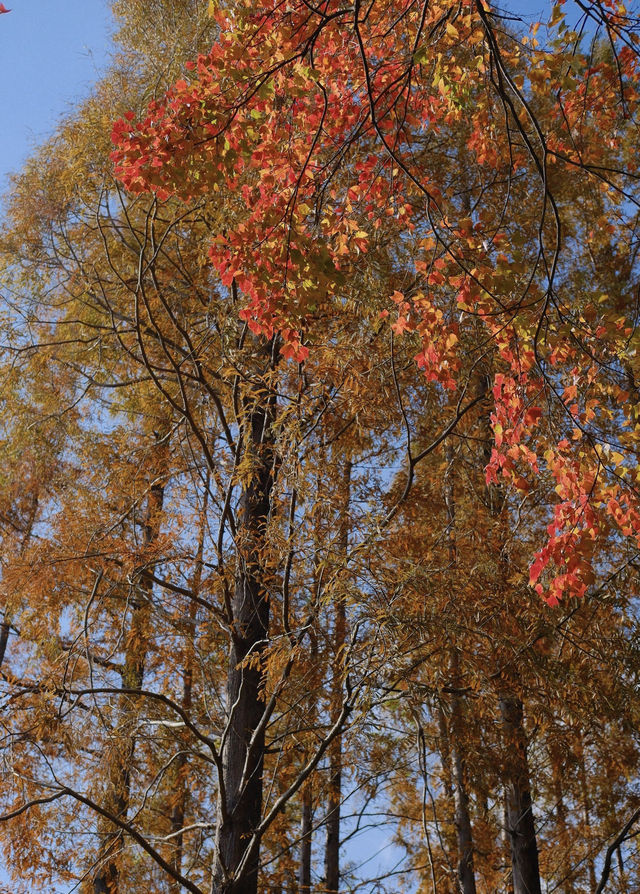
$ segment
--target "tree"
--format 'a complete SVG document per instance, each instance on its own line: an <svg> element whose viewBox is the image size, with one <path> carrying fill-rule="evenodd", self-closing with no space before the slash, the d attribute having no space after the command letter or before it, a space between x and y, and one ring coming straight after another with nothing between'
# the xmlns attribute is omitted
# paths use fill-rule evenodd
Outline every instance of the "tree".
<svg viewBox="0 0 640 894"><path fill-rule="evenodd" d="M131 114L114 128L116 170L129 190L196 197L233 183L241 196L238 221L214 236L210 255L226 286L234 279L245 296L243 315L258 333L282 332L284 355L303 360L308 355L299 331L310 323L316 301L339 295L346 278L375 243L376 230L390 214L399 237L397 264L416 271L412 286L392 294L398 309L397 331L416 330L424 344L418 360L428 377L452 389L459 366L459 326L452 311L484 321L483 339L492 339L501 362L494 369L496 449L486 473L493 482L499 474L526 493L528 474L549 474L561 492L549 538L533 561L531 581L543 592L540 574L555 564L564 571L551 575L547 598L584 593L594 573L594 549L604 533L636 537L634 482L625 477L625 452L606 426L613 413L633 420L622 356L633 330L633 302L621 273L635 254L625 235L635 219L635 165L630 155L636 99L636 38L628 20L613 8L581 4L582 15L606 31L613 59L594 63L579 53L579 32L567 26L561 3L553 6L546 45L499 30L500 17L475 0L461 5L309 8L305 3L254 11L251 4L217 8L220 39L192 67L192 77L177 82L162 102L153 102L139 125ZM607 276L623 286L604 298L595 287L576 297L572 287L577 268L571 256L608 257ZM455 170L438 168L455 127L457 142L464 138L476 176L461 202ZM565 415L560 429L550 425L557 405ZM607 228L589 229L595 208Z"/></svg>
<svg viewBox="0 0 640 894"><path fill-rule="evenodd" d="M635 566L640 528L636 490L635 371L637 40L635 21L615 4L576 4L582 24L555 3L548 24L528 34L483 2L338 4L156 3L117 3L123 24L113 71L16 181L2 238L6 435L2 450L16 479L3 486L4 700L2 839L18 877L51 885L70 881L94 892L346 890L534 891L545 882L592 889L601 854L604 884L634 885L637 676ZM369 824L385 828L396 843L393 865L359 866L353 841ZM105 123L114 119L114 180ZM11 421L17 406L29 423Z"/></svg>

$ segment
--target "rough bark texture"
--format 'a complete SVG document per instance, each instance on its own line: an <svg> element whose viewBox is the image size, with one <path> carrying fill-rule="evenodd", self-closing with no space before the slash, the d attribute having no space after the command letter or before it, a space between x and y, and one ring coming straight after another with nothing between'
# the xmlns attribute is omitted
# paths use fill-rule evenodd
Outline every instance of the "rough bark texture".
<svg viewBox="0 0 640 894"><path fill-rule="evenodd" d="M274 421L276 406L275 397L264 382L260 393L246 395L243 401L245 458L251 470L249 479L244 482L237 515L237 570L231 607L232 623L227 683L227 723L222 754L222 775L218 808L215 862L212 889L213 894L258 894L259 842L254 834L261 820L265 735L260 723L264 711L262 653L267 642L269 628L268 569L265 539L271 492L274 480ZM269 357L273 351L269 343Z"/></svg>
<svg viewBox="0 0 640 894"><path fill-rule="evenodd" d="M506 828L511 842L512 872L514 894L541 894L538 853L531 795L526 736L523 723L523 706L521 700L512 694L505 694L500 697L499 704L507 754L504 768Z"/></svg>

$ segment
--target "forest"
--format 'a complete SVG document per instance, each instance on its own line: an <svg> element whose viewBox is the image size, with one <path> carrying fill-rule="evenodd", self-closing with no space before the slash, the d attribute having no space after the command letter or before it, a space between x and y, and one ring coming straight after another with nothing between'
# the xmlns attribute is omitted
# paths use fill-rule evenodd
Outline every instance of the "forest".
<svg viewBox="0 0 640 894"><path fill-rule="evenodd" d="M0 232L0 891L25 894L633 894L640 882L640 8L614 0L558 0L534 5L476 0L116 0L110 67L9 183Z"/></svg>

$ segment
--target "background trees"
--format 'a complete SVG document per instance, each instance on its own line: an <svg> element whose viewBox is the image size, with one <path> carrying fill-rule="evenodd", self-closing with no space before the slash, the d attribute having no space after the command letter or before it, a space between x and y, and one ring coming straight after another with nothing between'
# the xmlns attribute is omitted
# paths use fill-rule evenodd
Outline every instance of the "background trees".
<svg viewBox="0 0 640 894"><path fill-rule="evenodd" d="M579 5L583 19L573 28L556 4L546 33L527 34L484 4L321 6L125 2L113 7L122 24L113 70L14 181L2 242L3 345L2 477L2 840L8 869L25 890L148 891L503 891L631 889L637 884L637 710L635 288L637 41L634 18L614 5Z"/></svg>

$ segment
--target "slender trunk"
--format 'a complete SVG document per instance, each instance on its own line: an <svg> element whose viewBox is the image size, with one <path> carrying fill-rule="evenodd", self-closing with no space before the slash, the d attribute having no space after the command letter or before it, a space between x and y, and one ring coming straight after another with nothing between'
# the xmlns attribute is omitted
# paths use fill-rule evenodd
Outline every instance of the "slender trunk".
<svg viewBox="0 0 640 894"><path fill-rule="evenodd" d="M589 886L591 891L595 891L597 887L597 880L592 845L591 814L591 808L583 748L581 746L579 756L579 777L580 783L585 834L582 836L586 845L587 855L587 862L589 877Z"/></svg>
<svg viewBox="0 0 640 894"><path fill-rule="evenodd" d="M507 754L505 761L504 774L506 808L505 812L506 826L510 838L514 894L541 894L538 853L531 795L526 736L523 723L523 706L521 700L512 694L505 694L499 697L499 704Z"/></svg>
<svg viewBox="0 0 640 894"><path fill-rule="evenodd" d="M182 830L185 825L185 818L189 796L189 788L186 776L188 757L186 749L186 734L182 751L177 759L175 774L177 793L171 816L171 830L173 845L171 863L176 873L182 874L182 867L184 841ZM188 616L189 625L185 647L183 681L182 708L188 717L191 712L193 697L193 676L195 659L197 611L197 602L193 599L189 601ZM204 540L206 527L210 476L206 476L202 508L200 514L200 527L194 572L191 581L191 590L195 597L199 595L201 585L203 565ZM171 879L169 883L170 894L180 894L181 886L177 880Z"/></svg>
<svg viewBox="0 0 640 894"><path fill-rule="evenodd" d="M311 894L311 873L313 809L312 797L313 793L310 779L305 785L302 792L301 835L301 848L299 870L299 894Z"/></svg>
<svg viewBox="0 0 640 894"><path fill-rule="evenodd" d="M457 651L452 647L450 651L450 673L453 692L450 699L451 721L451 735L449 739L451 770L450 776L452 785L454 805L454 819L458 855L457 874L460 891L464 894L476 894L476 887L473 860L473 838L466 781L465 759L462 741L464 728L463 705L460 697L456 692L460 684L460 675ZM457 561L455 491L453 471L454 455L452 448L448 445L446 449L447 469L445 480L445 502L447 513L449 540L449 561L453 572Z"/></svg>
<svg viewBox="0 0 640 894"><path fill-rule="evenodd" d="M302 789L302 794L300 836L300 857L298 877L298 888L299 894L311 894L312 843L313 823L313 775L308 778ZM310 629L310 676L309 695L307 707L309 718L309 725L312 729L315 724L317 708L316 669L318 655L316 630ZM310 756L305 750L304 758L306 762Z"/></svg>
<svg viewBox="0 0 640 894"><path fill-rule="evenodd" d="M129 809L131 773L135 753L138 700L128 694L122 696L116 741L112 747L109 763L107 788L104 806L111 815L125 820ZM139 691L142 687L149 644L149 634L153 580L143 569L135 576L131 602L131 618L121 673L122 689ZM123 833L104 818L98 824L99 844L97 859L98 869L93 882L93 894L120 894L120 853ZM143 544L146 549L158 539L164 496L164 484L158 478L149 489L143 532ZM158 466L167 464L164 458L166 450L165 439L158 435L155 448L159 458Z"/></svg>
<svg viewBox="0 0 640 894"><path fill-rule="evenodd" d="M340 812L342 796L342 735L337 735L329 750L329 774L326 828L325 863L325 889L328 894L338 894L340 878ZM331 702L331 724L335 723L340 713L343 693L342 670L343 648L346 640L347 626L345 601L343 595L336 599L333 644L333 666ZM349 511L352 463L346 461L343 474L343 502L338 539L338 547L341 559L348 551Z"/></svg>
<svg viewBox="0 0 640 894"><path fill-rule="evenodd" d="M171 864L176 873L182 874L183 849L184 843L182 830L185 824L185 816L188 802L189 792L186 777L186 772L188 761L187 755L183 750L176 762L176 769L175 773L177 789L176 801L171 814L171 830L173 845L171 857ZM182 708L187 716L191 714L193 681L193 648L188 647L183 678L183 685ZM169 884L170 894L180 894L181 884L175 879L170 879ZM189 618L195 628L195 602L190 607Z"/></svg>
<svg viewBox="0 0 640 894"><path fill-rule="evenodd" d="M237 568L231 604L231 636L227 682L227 720L222 751L222 774L218 804L217 829L212 894L257 894L260 844L254 833L261 820L265 730L260 724L264 708L264 674L261 657L269 635L268 561L266 555L266 533L274 475L274 429L276 398L266 378L260 394L248 394L243 397L245 463L250 467L249 476L244 482L237 513ZM276 349L272 340L268 343L269 369L273 368L271 357Z"/></svg>
<svg viewBox="0 0 640 894"><path fill-rule="evenodd" d="M331 746L329 756L329 775L327 804L325 858L325 891L329 894L335 894L339 891L340 869L339 855L340 845L340 834L342 779L342 736L337 736ZM335 723L338 715L342 694L340 660L341 656L339 646L343 644L346 630L346 616L344 602L342 598L337 601L334 634L334 656L331 724Z"/></svg>
<svg viewBox="0 0 640 894"><path fill-rule="evenodd" d="M567 809L564 798L561 761L558 754L551 754L553 779L554 795L556 802L556 812L558 828L559 860L559 866L562 877L558 887L562 894L572 894L574 875L571 871L569 830L567 820Z"/></svg>
<svg viewBox="0 0 640 894"><path fill-rule="evenodd" d="M469 801L466 783L465 764L461 742L462 730L462 716L460 699L454 696L451 708L452 741L451 750L451 773L453 784L453 791L455 814L455 824L458 856L457 873L461 894L476 894L476 887L473 860L473 854L474 850L472 828L469 810Z"/></svg>
<svg viewBox="0 0 640 894"><path fill-rule="evenodd" d="M11 625L11 616L9 612L5 610L2 623L0 625L0 666L2 666L6 652Z"/></svg>
<svg viewBox="0 0 640 894"><path fill-rule="evenodd" d="M504 860L500 867L504 869L505 879L504 894L514 894L513 881L513 875L511 865L511 840L508 828L507 801L505 795L502 808L502 816L501 839L503 848Z"/></svg>
<svg viewBox="0 0 640 894"><path fill-rule="evenodd" d="M452 805L453 823L447 822L446 833L444 837L447 849L447 861L452 873L453 869L454 855L457 855L457 834L455 826L455 812L454 785L451 771L452 767L452 757L447 722L441 698L437 698L436 715L438 731L438 747L442 769L443 789L448 804Z"/></svg>

